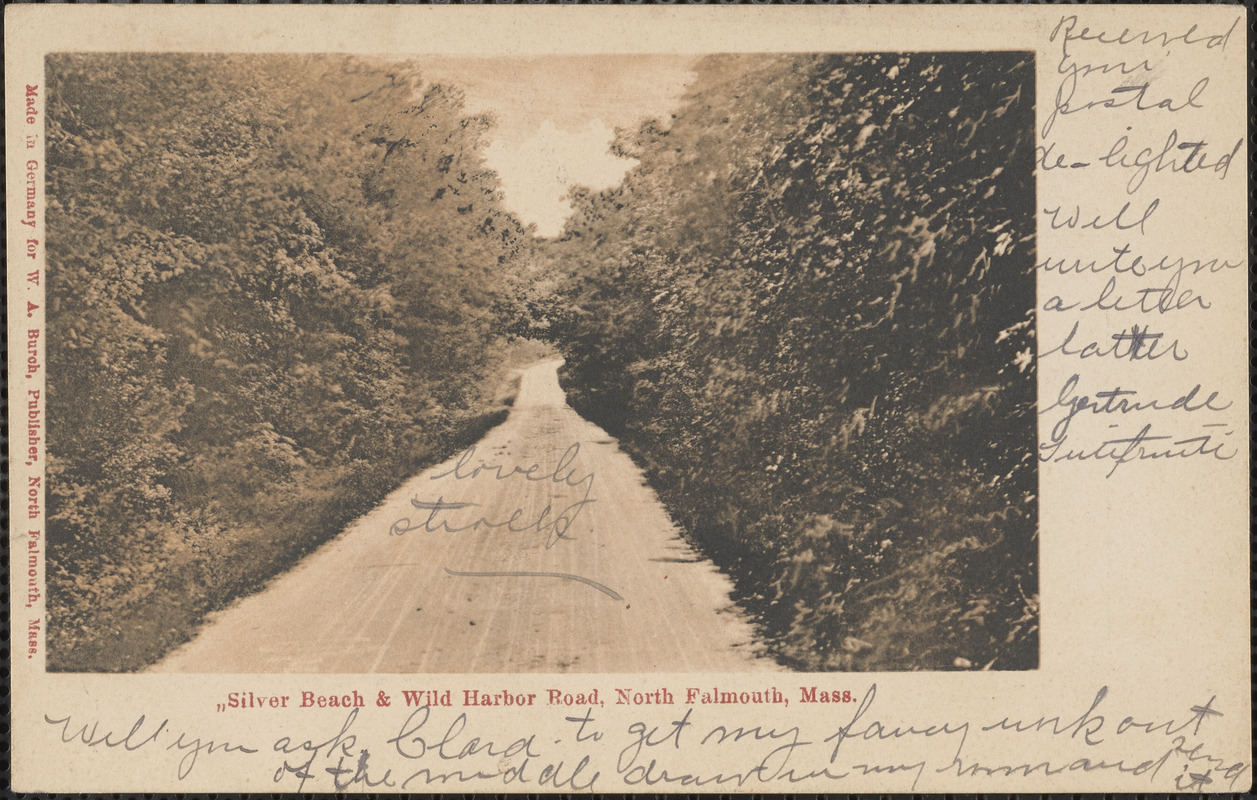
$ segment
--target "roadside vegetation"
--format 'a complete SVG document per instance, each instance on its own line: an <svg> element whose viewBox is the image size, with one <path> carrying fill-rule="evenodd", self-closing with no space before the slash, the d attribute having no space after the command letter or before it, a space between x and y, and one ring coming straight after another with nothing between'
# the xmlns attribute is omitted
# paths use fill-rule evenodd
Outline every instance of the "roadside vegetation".
<svg viewBox="0 0 1257 800"><path fill-rule="evenodd" d="M489 119L465 115L457 88L427 84L414 64L378 64L335 56L55 55L48 60L48 262L49 388L48 539L49 669L115 671L141 668L187 638L206 613L254 590L335 534L419 468L457 452L505 417L507 371L520 346L504 333L515 308L517 265L530 254L530 235L500 205L497 179L482 160Z"/></svg>
<svg viewBox="0 0 1257 800"><path fill-rule="evenodd" d="M677 114L617 133L612 152L637 160L621 184L605 191L572 190L573 214L560 238L542 241L503 208L498 178L484 163L490 119L465 113L459 89L426 82L420 66L331 56L57 55L48 58L48 666L55 671L124 671L142 668L191 636L206 614L256 590L335 535L417 470L459 452L507 415L516 367L558 348L566 358L562 381L575 409L619 437L693 541L731 576L782 663L805 670L1028 669L1038 665L1038 560L1034 308L1033 60L1027 53L707 56Z"/></svg>
<svg viewBox="0 0 1257 800"><path fill-rule="evenodd" d="M675 116L620 133L613 150L640 161L616 189L573 192L576 214L543 255L563 302L542 310L565 357L564 384L576 409L608 429L641 461L671 513L710 556L735 577L743 600L758 616L783 662L806 670L1027 669L1038 663L1037 473L1035 452L1033 62L1026 53L827 56L712 56L699 63L697 80Z"/></svg>

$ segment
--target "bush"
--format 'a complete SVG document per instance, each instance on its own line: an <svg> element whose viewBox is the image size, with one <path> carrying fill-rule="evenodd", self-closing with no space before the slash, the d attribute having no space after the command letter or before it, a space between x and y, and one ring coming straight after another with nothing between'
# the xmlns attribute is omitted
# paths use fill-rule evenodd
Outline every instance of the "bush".
<svg viewBox="0 0 1257 800"><path fill-rule="evenodd" d="M496 358L510 320L502 310L516 263L528 254L528 236L499 203L497 177L483 165L485 118L465 115L456 88L427 84L414 64L381 64L334 56L268 56L61 54L48 59L48 538L49 668L60 670L121 670L141 668L187 637L205 613L257 588L370 508L416 468L449 455L498 418Z"/></svg>
<svg viewBox="0 0 1257 800"><path fill-rule="evenodd" d="M616 434L646 468L661 497L698 543L735 577L742 599L758 614L784 661L805 669L887 669L1030 668L1037 664L1037 481L1035 443L1033 136L1033 61L1027 53L709 56L670 125L653 122L619 134L615 149L641 160L619 187L603 192L575 191L576 214L546 255L566 274L565 305L552 312L551 333L568 358L562 377L574 407Z"/></svg>

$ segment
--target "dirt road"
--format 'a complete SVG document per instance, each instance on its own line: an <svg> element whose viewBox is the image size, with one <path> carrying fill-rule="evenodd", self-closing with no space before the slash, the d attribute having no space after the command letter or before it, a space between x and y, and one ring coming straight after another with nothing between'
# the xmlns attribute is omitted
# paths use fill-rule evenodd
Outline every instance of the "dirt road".
<svg viewBox="0 0 1257 800"><path fill-rule="evenodd" d="M778 669L752 642L752 628L729 597L731 584L709 561L699 558L681 538L640 471L604 431L578 416L567 404L556 377L560 361L546 361L525 371L511 416L466 453L410 479L377 508L262 591L215 615L194 639L154 666L153 671L198 672L488 673L497 672L740 672Z"/></svg>

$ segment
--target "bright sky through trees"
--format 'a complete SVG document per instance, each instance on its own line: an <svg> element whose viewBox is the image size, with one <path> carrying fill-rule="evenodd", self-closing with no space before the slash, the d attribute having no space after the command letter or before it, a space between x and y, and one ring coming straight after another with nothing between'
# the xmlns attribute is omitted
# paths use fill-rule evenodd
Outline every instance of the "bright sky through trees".
<svg viewBox="0 0 1257 800"><path fill-rule="evenodd" d="M634 162L613 156L607 151L617 127L635 128L649 117L667 119L675 109L691 75L695 57L666 55L610 55L594 56L467 58L422 58L427 78L434 81L447 81L465 89L467 112L492 114L495 121L486 155L490 166L499 173L506 206L526 224L535 222L539 236L556 236L571 208L564 198L570 186L578 184L600 189L616 185Z"/></svg>

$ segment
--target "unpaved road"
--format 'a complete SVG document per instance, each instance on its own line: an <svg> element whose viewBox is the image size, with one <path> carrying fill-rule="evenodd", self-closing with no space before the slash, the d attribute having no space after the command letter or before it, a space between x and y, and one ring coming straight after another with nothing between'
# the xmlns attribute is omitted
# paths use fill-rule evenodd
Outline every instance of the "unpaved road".
<svg viewBox="0 0 1257 800"><path fill-rule="evenodd" d="M603 430L578 416L567 404L556 375L561 361L547 361L525 370L509 420L488 433L471 451L411 478L379 506L262 591L213 616L192 641L168 655L152 671L195 672L487 673L500 672L736 672L778 669L753 641L751 626L730 599L731 583L709 561L699 558L682 539L640 471Z"/></svg>

